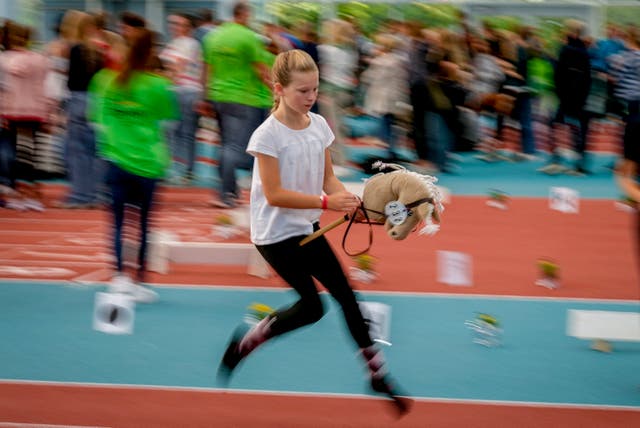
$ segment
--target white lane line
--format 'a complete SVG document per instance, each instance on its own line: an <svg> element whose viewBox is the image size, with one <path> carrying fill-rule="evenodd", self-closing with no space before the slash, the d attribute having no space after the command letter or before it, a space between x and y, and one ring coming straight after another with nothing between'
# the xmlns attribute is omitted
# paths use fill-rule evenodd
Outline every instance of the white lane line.
<svg viewBox="0 0 640 428"><path fill-rule="evenodd" d="M90 237L89 236L85 237L68 237L62 238L62 242L68 242L69 244L82 246L84 247L105 246L108 242L107 238L102 234L92 233ZM61 244L61 238L59 237L50 239L46 239L40 242L40 244Z"/></svg>
<svg viewBox="0 0 640 428"><path fill-rule="evenodd" d="M245 395L262 395L296 397L327 398L369 399L386 400L382 397L363 394L306 392L294 391L260 390L219 388L189 387L154 385L116 384L70 382L34 381L8 379L0 379L0 385L5 384L66 387L94 389L124 389L150 391L218 393ZM439 397L411 396L412 399L420 402L456 404L485 405L520 407L556 408L579 409L586 409L640 412L640 406L579 403L519 401L471 399L456 399Z"/></svg>
<svg viewBox="0 0 640 428"><path fill-rule="evenodd" d="M103 219L99 219L83 218L81 219L47 219L45 223L48 225L55 224L70 224L95 223L103 223L107 222ZM0 218L0 223L16 223L20 225L27 224L25 223L43 224L43 219L17 218Z"/></svg>
<svg viewBox="0 0 640 428"><path fill-rule="evenodd" d="M0 258L0 266L4 267L18 264L20 268L21 267L42 266L43 264L66 267L64 266L79 267L102 267L106 265L106 262L97 262L79 261L45 260L47 261L39 260L34 260L12 259L13 258L6 259Z"/></svg>
<svg viewBox="0 0 640 428"><path fill-rule="evenodd" d="M91 254L74 254L59 252L54 253L50 252L43 252L39 251L25 250L22 249L18 252L22 255L30 257L53 258L59 258L71 260L98 261L96 262L109 262L113 260L112 256L103 252Z"/></svg>
<svg viewBox="0 0 640 428"><path fill-rule="evenodd" d="M533 301L572 302L597 303L607 304L611 303L616 304L622 304L637 305L639 300L631 299L616 299L594 298L538 296L500 295L491 295L479 294L475 295L450 293L418 292L384 291L365 289L358 289L357 294L376 295L394 297L439 298L469 300L500 300ZM223 285L215 284L185 284L151 283L155 287L171 288L180 290L189 289L208 289L226 291L259 292L287 292L292 291L290 287L284 284L277 284L270 286ZM323 294L329 294L324 290L319 292Z"/></svg>
<svg viewBox="0 0 640 428"><path fill-rule="evenodd" d="M71 243L59 245L45 244L40 243L8 244L0 243L0 250L17 250L21 251L25 249L32 249L37 250L42 249L46 249L54 251L61 250L63 251L78 247L78 243ZM82 250L91 251L97 251L101 250L105 247L102 245L84 246L83 244Z"/></svg>
<svg viewBox="0 0 640 428"><path fill-rule="evenodd" d="M65 231L58 231L44 230L40 231L28 230L0 230L0 235L52 235L56 236L65 235L79 236L92 235L96 235L99 233L97 232L75 231L71 232Z"/></svg>
<svg viewBox="0 0 640 428"><path fill-rule="evenodd" d="M371 295L425 298L463 299L524 301L525 302L547 301L554 302L606 304L637 305L639 300L631 299L614 299L596 298L528 296L510 295L504 296L479 294L475 295L466 295L451 293L413 292L381 291L362 289L358 289L359 294ZM186 284L164 283L149 283L150 286L169 289L184 290L200 290L245 292L249 293L256 292L262 292L287 293L291 291L291 287L280 283L267 286L235 285L211 284ZM53 286L68 286L68 280L53 280L45 282ZM23 280L15 278L5 278L5 280L18 283L21 282L27 283L38 282L27 279ZM321 291L322 294L327 294L327 291Z"/></svg>

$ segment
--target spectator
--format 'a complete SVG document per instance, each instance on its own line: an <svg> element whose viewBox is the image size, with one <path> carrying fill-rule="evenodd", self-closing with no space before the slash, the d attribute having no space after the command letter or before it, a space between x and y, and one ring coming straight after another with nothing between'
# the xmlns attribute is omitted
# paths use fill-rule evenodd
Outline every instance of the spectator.
<svg viewBox="0 0 640 428"><path fill-rule="evenodd" d="M204 55L207 68L207 99L212 101L219 121L221 145L218 168L221 180L221 190L218 199L211 202L214 206L222 208L234 208L240 195L236 180L236 171L240 168L251 169L252 159L245 151L251 135L264 119L261 97L257 89L262 82L270 86L269 68L262 62L264 47L262 40L248 27L251 15L251 8L247 3L239 2L233 8L233 21L222 24L217 30L208 34L204 40Z"/></svg>
<svg viewBox="0 0 640 428"><path fill-rule="evenodd" d="M122 35L112 31L107 28L108 24L109 16L106 12L100 12L93 15L95 19L97 30L96 42L101 49L104 60L104 66L118 70L126 57L127 51L126 41Z"/></svg>
<svg viewBox="0 0 640 428"><path fill-rule="evenodd" d="M640 152L640 29L633 27L629 30L627 46L628 50L624 54L621 59L622 67L617 77L615 93L617 97L625 102L627 112L625 130L623 140L623 149L624 159L635 162L634 166L637 174L640 158L638 155ZM640 197L635 199L640 202Z"/></svg>
<svg viewBox="0 0 640 428"><path fill-rule="evenodd" d="M42 196L36 183L39 174L36 163L36 155L38 148L37 133L48 118L48 104L46 100L44 81L50 66L46 56L27 49L32 31L27 27L9 21L5 26L6 37L5 42L5 49L0 58L0 74L3 78L3 84L0 91L0 120L4 122L4 129L2 139L2 156L4 167L4 185L17 190L16 197L7 201L7 207L20 210L29 209L39 211L44 211Z"/></svg>
<svg viewBox="0 0 640 428"><path fill-rule="evenodd" d="M576 20L568 20L566 26L567 34L565 43L561 48L555 70L554 77L556 91L559 101L559 105L553 123L567 123L571 129L575 151L577 152L578 158L574 168L568 170L562 163L561 156L555 143L555 139L551 138L552 145L551 150L552 154L549 164L541 168L540 171L549 174L556 174L560 172L566 172L572 175L581 176L588 174L585 163L586 142L590 118L584 108L591 87L591 67L589 54L584 40L585 24Z"/></svg>
<svg viewBox="0 0 640 428"><path fill-rule="evenodd" d="M412 127L410 135L413 140L416 153L418 157L416 164L418 167L425 168L430 167L429 156L429 151L425 131L425 123L426 103L427 55L430 47L423 33L421 25L417 22L413 22L409 25L411 38L409 51L408 74L410 101L412 108Z"/></svg>
<svg viewBox="0 0 640 428"><path fill-rule="evenodd" d="M51 62L51 68L46 77L45 86L47 96L51 101L54 106L54 112L62 107L62 103L69 97L69 92L67 87L69 60L69 56L71 45L69 38L69 28L62 25L64 16L65 15L61 15L54 28L55 38L48 43L44 48L44 52Z"/></svg>
<svg viewBox="0 0 640 428"><path fill-rule="evenodd" d="M147 232L157 181L165 175L169 162L169 153L159 125L159 121L175 118L177 113L175 97L171 89L169 80L150 71L149 64L152 53L153 35L149 30L141 29L131 35L128 55L120 72L105 68L95 75L90 86L93 103L90 110L91 119L98 124L101 131L100 152L108 162L108 182L111 188L111 208L113 216L113 249L116 261L116 273L110 285L110 291L131 294L136 302L154 302L158 296L152 289L144 286L146 266ZM125 220L125 205L134 205L139 211L140 235L138 249L138 265L135 281L125 274L122 250L122 237Z"/></svg>
<svg viewBox="0 0 640 428"><path fill-rule="evenodd" d="M129 45L131 40L135 35L136 31L146 27L146 23L144 18L132 12L126 11L120 15L119 28L119 33L125 40Z"/></svg>
<svg viewBox="0 0 640 428"><path fill-rule="evenodd" d="M320 62L320 95L318 101L321 114L326 118L336 137L336 141L331 147L333 161L338 175L342 175L342 170L346 165L345 142L345 132L342 119L346 114L347 108L353 105L354 97L357 86L356 73L358 62L358 55L354 41L354 29L349 22L337 19L324 22L324 40L318 47Z"/></svg>
<svg viewBox="0 0 640 428"><path fill-rule="evenodd" d="M377 54L370 60L369 67L361 74L361 79L368 87L365 95L364 108L366 113L381 119L380 134L381 140L387 144L388 159L392 161L399 159L396 143L397 135L394 135L394 128L401 104L408 104L408 76L406 62L395 50L399 42L398 38L390 34L379 34L375 39L377 47Z"/></svg>
<svg viewBox="0 0 640 428"><path fill-rule="evenodd" d="M216 24L214 20L214 12L210 9L201 9L197 15L195 24L196 26L194 30L192 35L202 46L204 39L208 33L216 29Z"/></svg>
<svg viewBox="0 0 640 428"><path fill-rule="evenodd" d="M623 39L624 32L613 24L606 25L606 33L605 38L599 40L591 46L589 50L592 60L592 68L595 73L601 74L602 78L606 79L606 102L605 111L617 117L622 117L624 110L624 103L619 100L614 94L615 88L615 82L613 76L613 63L615 57L625 52L627 48Z"/></svg>
<svg viewBox="0 0 640 428"><path fill-rule="evenodd" d="M99 35L94 17L84 12L76 12L69 16L68 25L75 29L74 44L70 51L69 73L67 86L71 92L71 96L67 105L67 131L65 149L69 187L69 192L64 201L57 205L62 208L94 208L98 202L97 197L98 187L103 177L103 173L100 162L96 154L96 143L94 130L87 121L86 113L88 85L93 76L103 67L104 61L100 47L96 42Z"/></svg>
<svg viewBox="0 0 640 428"><path fill-rule="evenodd" d="M172 38L165 48L161 51L159 56L163 65L172 81L179 101L181 116L177 122L169 126L168 134L174 165L171 179L180 183L192 181L195 162L196 134L198 123L198 116L196 108L203 94L203 63L201 45L191 34L193 28L191 21L187 15L181 14L173 14L168 17L169 30Z"/></svg>

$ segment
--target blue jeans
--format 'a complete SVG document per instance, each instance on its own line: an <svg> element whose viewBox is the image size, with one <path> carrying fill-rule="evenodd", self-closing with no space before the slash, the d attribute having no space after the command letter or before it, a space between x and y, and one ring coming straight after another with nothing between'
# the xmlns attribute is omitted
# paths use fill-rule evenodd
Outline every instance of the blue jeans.
<svg viewBox="0 0 640 428"><path fill-rule="evenodd" d="M431 152L430 158L437 167L442 171L446 171L447 167L447 156L453 143L454 136L446 122L443 116L439 113L431 111L426 111L425 116L425 122L427 145Z"/></svg>
<svg viewBox="0 0 640 428"><path fill-rule="evenodd" d="M175 90L179 104L181 114L180 119L171 128L168 133L168 138L173 159L182 162L186 167L186 172L188 175L192 174L195 161L196 135L198 124L198 115L194 109L197 103L201 98L202 93L199 89L191 88L177 87Z"/></svg>
<svg viewBox="0 0 640 428"><path fill-rule="evenodd" d="M143 281L143 276L146 269L146 256L147 244L148 222L157 183L157 179L149 178L136 175L124 170L113 163L108 163L107 181L111 189L113 222L113 248L116 259L116 267L118 272L123 272L122 238L125 215L125 206L132 206L139 211L139 238L138 261L138 280Z"/></svg>
<svg viewBox="0 0 640 428"><path fill-rule="evenodd" d="M83 204L95 202L98 185L103 176L102 170L96 156L96 140L94 130L89 124L86 117L87 99L87 93L73 91L67 105L67 131L65 147L65 157L67 168L67 173L70 189L66 202Z"/></svg>
<svg viewBox="0 0 640 428"><path fill-rule="evenodd" d="M533 131L532 116L532 100L530 96L526 95L520 97L517 102L519 111L519 121L521 128L521 140L523 153L532 155L535 154L536 149L535 144L535 139Z"/></svg>
<svg viewBox="0 0 640 428"><path fill-rule="evenodd" d="M221 143L218 167L218 171L221 179L221 193L224 202L231 202L224 199L232 195L237 196L236 169L252 169L253 159L246 151L249 140L254 131L266 118L267 113L265 109L234 103L214 102L214 106L218 119Z"/></svg>
<svg viewBox="0 0 640 428"><path fill-rule="evenodd" d="M381 117L380 130L380 139L388 145L387 149L388 155L391 159L397 158L397 154L395 150L395 143L396 137L393 131L393 125L395 122L395 116L391 113L387 113Z"/></svg>

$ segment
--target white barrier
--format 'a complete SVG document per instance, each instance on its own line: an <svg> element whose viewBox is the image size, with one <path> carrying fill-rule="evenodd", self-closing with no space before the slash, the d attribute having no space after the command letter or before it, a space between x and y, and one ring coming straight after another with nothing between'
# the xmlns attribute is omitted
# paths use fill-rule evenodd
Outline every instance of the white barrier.
<svg viewBox="0 0 640 428"><path fill-rule="evenodd" d="M170 232L159 231L150 233L147 251L147 270L167 275L170 270L170 264L235 265L247 265L247 274L268 279L271 275L270 267L252 243L197 242L180 242L178 236ZM133 241L124 240L124 248L125 258L136 261L137 246Z"/></svg>
<svg viewBox="0 0 640 428"><path fill-rule="evenodd" d="M166 241L161 241L156 243L155 257L149 259L149 270L161 273L169 273L169 263L186 264L223 265L247 265L247 274L265 278L272 276L268 265L253 244L243 243L221 243Z"/></svg>
<svg viewBox="0 0 640 428"><path fill-rule="evenodd" d="M582 339L588 339L593 340L592 345L592 349L607 352L611 352L612 348L609 341L640 341L640 313L634 312L601 311L595 310L576 310L570 309L567 314L567 335Z"/></svg>

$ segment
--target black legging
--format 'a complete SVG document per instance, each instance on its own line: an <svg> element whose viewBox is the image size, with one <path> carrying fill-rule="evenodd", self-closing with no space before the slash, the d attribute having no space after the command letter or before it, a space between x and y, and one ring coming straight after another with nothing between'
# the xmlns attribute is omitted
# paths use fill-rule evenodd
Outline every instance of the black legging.
<svg viewBox="0 0 640 428"><path fill-rule="evenodd" d="M324 315L324 308L313 279L315 277L329 292L341 306L350 333L360 348L366 348L372 345L368 329L356 299L342 268L332 249L324 236L320 237L301 247L299 243L305 236L298 236L273 244L261 246L256 246L258 250L265 259L282 278L299 293L300 299L294 304L288 308L276 311L275 320L270 326L270 336L276 336L316 322Z"/></svg>

